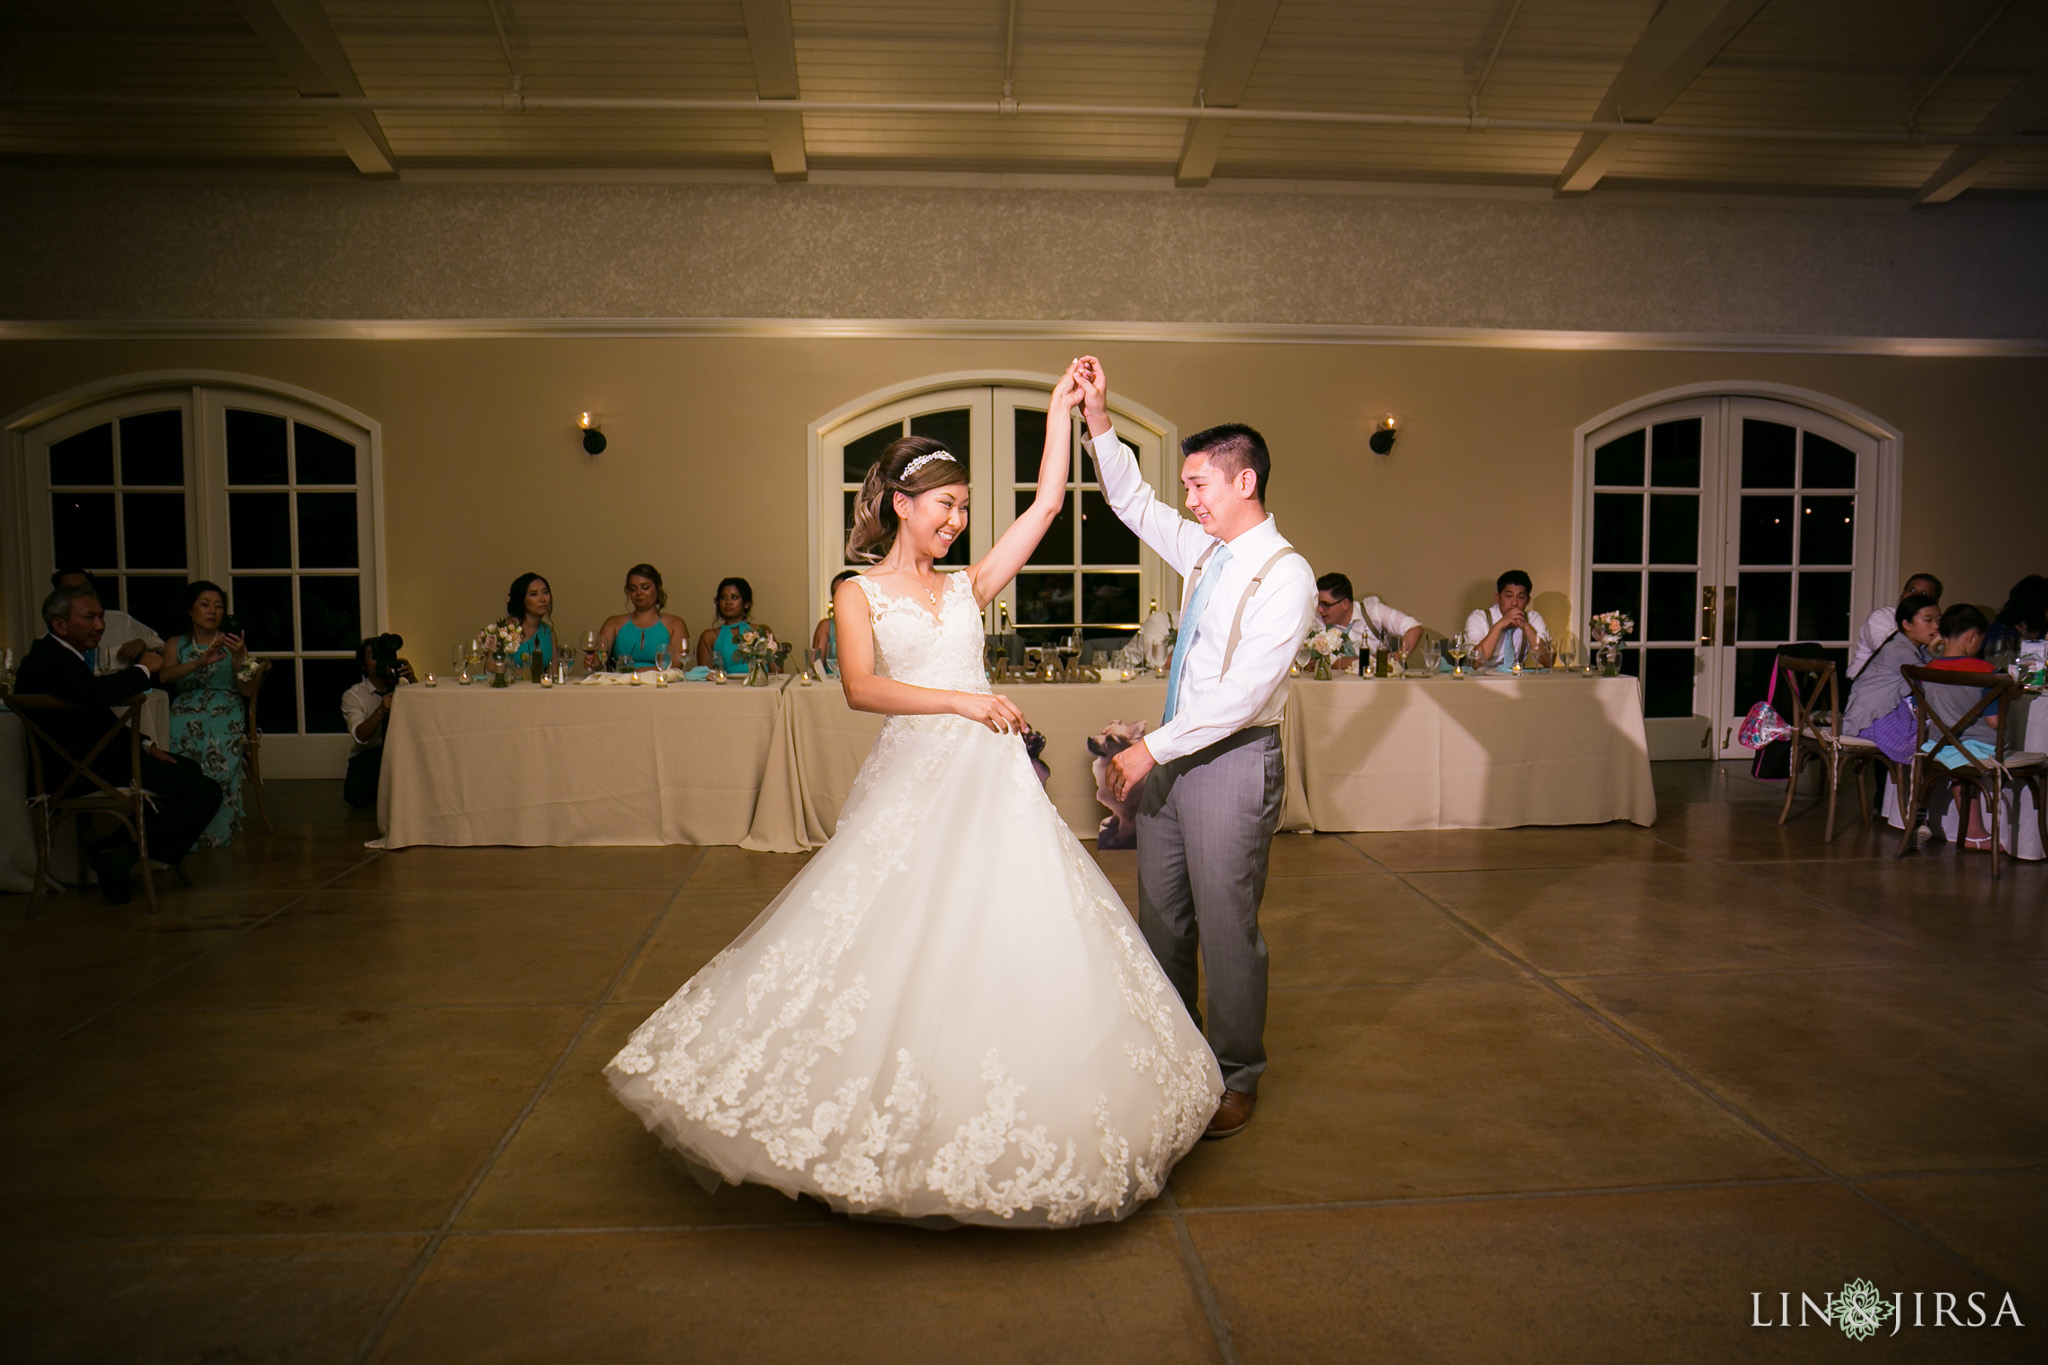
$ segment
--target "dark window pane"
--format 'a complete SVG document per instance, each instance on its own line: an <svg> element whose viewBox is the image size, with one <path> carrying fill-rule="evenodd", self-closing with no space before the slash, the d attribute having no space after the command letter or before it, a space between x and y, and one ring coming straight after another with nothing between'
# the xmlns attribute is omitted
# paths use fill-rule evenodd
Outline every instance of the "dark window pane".
<svg viewBox="0 0 2048 1365"><path fill-rule="evenodd" d="M291 544L289 495L284 493L229 493L228 498L231 566L236 569L291 568Z"/></svg>
<svg viewBox="0 0 2048 1365"><path fill-rule="evenodd" d="M173 409L124 417L120 420L121 474L123 484L178 486L184 485L183 437L184 418L181 410Z"/></svg>
<svg viewBox="0 0 2048 1365"><path fill-rule="evenodd" d="M1755 703L1766 699L1769 688L1770 674L1776 655L1775 648L1763 649L1740 649L1736 650L1733 705L1728 719L1738 720L1746 716Z"/></svg>
<svg viewBox="0 0 2048 1365"><path fill-rule="evenodd" d="M345 659L303 659L306 734L344 733L347 727L340 710L341 695L363 676L353 657Z"/></svg>
<svg viewBox="0 0 2048 1365"><path fill-rule="evenodd" d="M54 443L49 447L50 481L53 486L74 485L109 485L113 483L113 428L111 423L104 423Z"/></svg>
<svg viewBox="0 0 2048 1365"><path fill-rule="evenodd" d="M127 568L186 568L187 564L184 493L123 493L123 534Z"/></svg>
<svg viewBox="0 0 2048 1365"><path fill-rule="evenodd" d="M858 495L854 490L846 490L843 494L843 506L842 529L843 536L850 536L854 518L854 510Z"/></svg>
<svg viewBox="0 0 2048 1365"><path fill-rule="evenodd" d="M1790 639L1792 575L1788 572L1743 572L1738 577L1737 636L1738 640L1780 642Z"/></svg>
<svg viewBox="0 0 2048 1365"><path fill-rule="evenodd" d="M1637 564L1642 563L1643 495L1630 493L1595 493L1594 498L1593 523L1593 558L1596 563Z"/></svg>
<svg viewBox="0 0 2048 1365"><path fill-rule="evenodd" d="M1670 642L1697 639L1695 607L1699 596L1696 572L1657 572L1647 573L1646 613L1643 621L1641 639Z"/></svg>
<svg viewBox="0 0 2048 1365"><path fill-rule="evenodd" d="M1594 479L1596 485L1641 486L1644 478L1644 455L1646 443L1646 431L1637 429L1596 448Z"/></svg>
<svg viewBox="0 0 2048 1365"><path fill-rule="evenodd" d="M1700 479L1701 418L1658 424L1651 435L1650 483L1655 486L1675 488L1698 488Z"/></svg>
<svg viewBox="0 0 2048 1365"><path fill-rule="evenodd" d="M297 663L290 659L281 659L275 663L256 699L255 713L258 728L268 734L298 734Z"/></svg>
<svg viewBox="0 0 2048 1365"><path fill-rule="evenodd" d="M1857 456L1855 452L1808 431L1804 434L1802 486L1809 489L1853 489L1856 485Z"/></svg>
<svg viewBox="0 0 2048 1365"><path fill-rule="evenodd" d="M1015 480L1019 483L1036 484L1047 428L1047 412L1019 408L1013 410L1013 425L1015 456Z"/></svg>
<svg viewBox="0 0 2048 1365"><path fill-rule="evenodd" d="M118 565L114 495L110 493L52 493L51 500L53 554L57 566L112 569Z"/></svg>
<svg viewBox="0 0 2048 1365"><path fill-rule="evenodd" d="M845 483L858 484L864 479L868 470L880 457L884 449L903 434L902 423L891 423L856 439L845 446L843 452L843 479Z"/></svg>
<svg viewBox="0 0 2048 1365"><path fill-rule="evenodd" d="M1694 714L1695 653L1690 650L1664 649L1642 650L1643 670L1644 714L1648 717L1686 717Z"/></svg>
<svg viewBox="0 0 2048 1365"><path fill-rule="evenodd" d="M230 607L244 625L247 647L254 653L290 653L296 648L293 624L292 580L289 576L265 577L236 576L230 579Z"/></svg>
<svg viewBox="0 0 2048 1365"><path fill-rule="evenodd" d="M357 480L356 449L352 443L298 422L295 426L296 454L296 482L300 484L354 484Z"/></svg>
<svg viewBox="0 0 2048 1365"><path fill-rule="evenodd" d="M286 419L278 415L229 408L225 413L225 430L227 450L228 482L233 485L282 485L288 482Z"/></svg>
<svg viewBox="0 0 2048 1365"><path fill-rule="evenodd" d="M1797 637L1802 640L1835 641L1850 639L1851 573L1819 573L1804 571L1799 574L1798 592Z"/></svg>
<svg viewBox="0 0 2048 1365"><path fill-rule="evenodd" d="M358 577L350 575L334 577L306 577L299 579L300 613L302 648L307 651L353 650L360 641L360 590Z"/></svg>
<svg viewBox="0 0 2048 1365"><path fill-rule="evenodd" d="M299 566L303 568L358 568L357 498L355 493L303 493L298 493Z"/></svg>
<svg viewBox="0 0 2048 1365"><path fill-rule="evenodd" d="M1050 565L1073 564L1075 551L1074 494L1069 490L1051 526L1027 561L1034 565ZM1036 492L1019 489L1014 492L1016 512L1021 516L1036 499Z"/></svg>
<svg viewBox="0 0 2048 1365"><path fill-rule="evenodd" d="M1136 572L1090 573L1082 574L1082 620L1089 624L1135 626L1141 620L1142 608L1139 598L1139 580Z"/></svg>
<svg viewBox="0 0 2048 1365"><path fill-rule="evenodd" d="M1617 610L1625 613L1633 620L1639 623L1643 620L1641 597L1641 575L1636 572L1595 571L1592 576L1590 608L1589 616Z"/></svg>
<svg viewBox="0 0 2048 1365"><path fill-rule="evenodd" d="M1789 488L1794 486L1796 429L1784 424L1745 418L1743 424L1742 447L1742 486L1746 489Z"/></svg>
<svg viewBox="0 0 2048 1365"><path fill-rule="evenodd" d="M1082 553L1084 561L1093 564L1139 564L1139 539L1115 514L1101 493L1090 490L1081 494L1082 528Z"/></svg>
<svg viewBox="0 0 2048 1365"><path fill-rule="evenodd" d="M1801 525L1800 563L1804 565L1848 565L1854 561L1854 496L1804 497Z"/></svg>
<svg viewBox="0 0 2048 1365"><path fill-rule="evenodd" d="M909 420L910 434L929 437L939 441L953 454L964 471L970 465L970 426L971 410L962 408L917 415ZM1034 478L1036 466L1034 459Z"/></svg>
<svg viewBox="0 0 2048 1365"><path fill-rule="evenodd" d="M1016 578L1016 622L1021 625L1042 624L1046 625L1069 624L1074 623L1074 574L1067 572L1024 572Z"/></svg>
<svg viewBox="0 0 2048 1365"><path fill-rule="evenodd" d="M137 575L126 579L127 612L165 638L188 629L190 624L184 605L184 598L187 576L180 574L175 576Z"/></svg>
<svg viewBox="0 0 2048 1365"><path fill-rule="evenodd" d="M1741 563L1747 565L1790 564L1793 556L1793 499L1788 496L1746 496L1741 499L1739 552Z"/></svg>
<svg viewBox="0 0 2048 1365"><path fill-rule="evenodd" d="M1650 527L1648 563L1693 564L1698 563L1699 499L1696 494L1650 494Z"/></svg>

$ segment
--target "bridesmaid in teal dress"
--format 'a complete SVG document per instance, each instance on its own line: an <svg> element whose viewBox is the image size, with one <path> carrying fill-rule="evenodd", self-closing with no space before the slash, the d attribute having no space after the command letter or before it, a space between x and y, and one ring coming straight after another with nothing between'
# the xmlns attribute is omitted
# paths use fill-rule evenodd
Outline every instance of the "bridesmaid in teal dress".
<svg viewBox="0 0 2048 1365"><path fill-rule="evenodd" d="M591 667L613 659L621 672L656 668L658 654L669 654L672 667L682 667L690 633L681 617L665 612L667 597L659 571L652 565L641 562L628 571L624 588L633 611L608 618L600 629L598 657L587 661Z"/></svg>
<svg viewBox="0 0 2048 1365"><path fill-rule="evenodd" d="M826 677L837 677L837 656L836 623L834 619L834 597L839 584L857 575L855 570L847 569L834 576L828 591L826 616L818 622L814 630L812 649L820 655L822 675Z"/></svg>
<svg viewBox="0 0 2048 1365"><path fill-rule="evenodd" d="M748 664L737 656L735 650L739 637L756 628L749 620L753 599L751 587L746 578L730 577L721 580L714 599L715 610L720 624L700 635L697 651L697 661L700 665L721 670L730 675L743 676L749 673Z"/></svg>
<svg viewBox="0 0 2048 1365"><path fill-rule="evenodd" d="M522 672L528 669L533 655L538 649L543 669L553 665L558 647L550 620L552 608L551 585L539 573L527 572L514 580L508 592L506 620L520 624L524 638L511 657L513 664Z"/></svg>
<svg viewBox="0 0 2048 1365"><path fill-rule="evenodd" d="M196 848L227 847L241 822L244 805L244 685L236 677L248 657L243 635L222 632L226 601L220 587L202 579L188 586L185 602L191 629L166 641L161 680L175 689L169 708L169 746L174 753L190 758L223 790L222 805L197 842Z"/></svg>

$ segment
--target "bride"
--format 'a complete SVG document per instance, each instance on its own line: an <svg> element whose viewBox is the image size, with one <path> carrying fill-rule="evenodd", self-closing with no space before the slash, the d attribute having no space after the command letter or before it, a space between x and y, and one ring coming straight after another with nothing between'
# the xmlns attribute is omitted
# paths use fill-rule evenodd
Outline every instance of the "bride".
<svg viewBox="0 0 2048 1365"><path fill-rule="evenodd" d="M979 564L952 574L934 568L968 524L967 468L938 442L914 435L893 442L866 476L847 549L873 566L835 591L841 673L850 707L889 716L857 778L832 839L751 925L641 1026L605 1070L616 1095L692 1165L734 1183L754 1181L852 1213L1009 1226L1063 1226L1125 1217L1160 1192L1171 1166L1199 1140L1223 1092L1218 1066L1111 886L1046 797L1023 748L1024 716L984 678L982 610L1023 566L1065 504L1077 377L1071 367L1052 394L1036 498Z"/></svg>

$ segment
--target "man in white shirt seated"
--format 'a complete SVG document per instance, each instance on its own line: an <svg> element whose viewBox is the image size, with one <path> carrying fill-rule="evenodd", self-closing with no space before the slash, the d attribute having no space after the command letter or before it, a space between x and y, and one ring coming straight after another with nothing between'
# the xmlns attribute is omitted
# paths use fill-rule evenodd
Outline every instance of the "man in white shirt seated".
<svg viewBox="0 0 2048 1365"><path fill-rule="evenodd" d="M1420 622L1372 596L1355 602L1351 583L1346 574L1331 572L1317 578L1317 616L1323 627L1342 627L1363 659L1375 648L1396 649L1404 658L1419 645L1424 631Z"/></svg>
<svg viewBox="0 0 2048 1365"><path fill-rule="evenodd" d="M1895 619L1896 605L1881 607L1872 612L1863 624L1851 649L1844 681L1852 679L1860 674L1865 663L1898 629ZM1932 574L1920 573L1907 579L1898 601L1917 595L1929 598L1938 608L1944 588L1940 580Z"/></svg>
<svg viewBox="0 0 2048 1365"><path fill-rule="evenodd" d="M87 653L87 664L99 673L116 661L124 665L134 664L145 651L155 652L163 650L164 640L133 616L115 608L103 607L105 629L98 646ZM75 588L101 596L100 590L86 570L79 568L59 568L50 578L52 589Z"/></svg>
<svg viewBox="0 0 2048 1365"><path fill-rule="evenodd" d="M401 642L397 635L382 635L362 642L357 649L357 659L363 678L343 694L340 707L352 741L352 751L344 779L344 800L355 810L377 805L386 726L396 688L415 680L409 662L395 657Z"/></svg>
<svg viewBox="0 0 2048 1365"><path fill-rule="evenodd" d="M1528 574L1518 569L1505 572L1497 579L1495 603L1490 607L1473 610L1466 620L1465 631L1475 665L1488 664L1505 669L1519 662L1526 666L1550 668L1553 648L1544 619L1529 606L1533 584Z"/></svg>

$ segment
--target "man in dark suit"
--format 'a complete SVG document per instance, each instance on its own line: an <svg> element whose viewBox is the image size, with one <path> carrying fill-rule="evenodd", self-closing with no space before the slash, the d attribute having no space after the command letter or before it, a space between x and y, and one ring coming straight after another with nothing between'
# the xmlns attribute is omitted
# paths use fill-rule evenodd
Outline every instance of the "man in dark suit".
<svg viewBox="0 0 2048 1365"><path fill-rule="evenodd" d="M82 759L112 722L109 710L147 690L163 661L161 654L146 649L128 669L96 677L84 656L99 645L105 626L103 608L89 588L67 586L50 593L41 610L49 632L34 643L18 669L13 691L21 695L46 695L88 709L37 712L34 720L61 748ZM145 741L141 786L156 799L145 820L150 856L174 867L190 849L222 803L222 791L193 761L161 752ZM125 904L132 896L130 875L139 852L125 831L92 847L89 857L108 904ZM99 776L120 785L130 780L127 746L117 741L103 750L91 767Z"/></svg>

